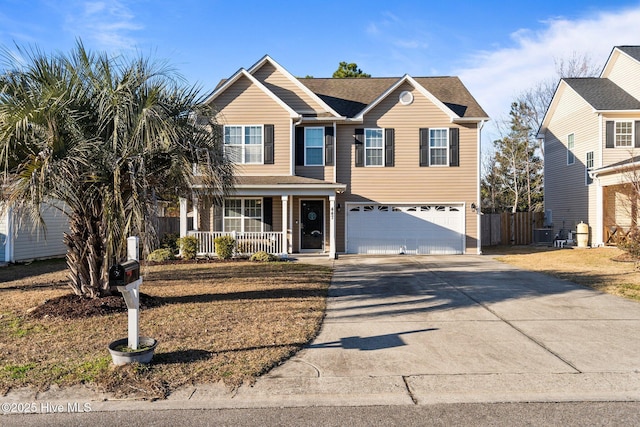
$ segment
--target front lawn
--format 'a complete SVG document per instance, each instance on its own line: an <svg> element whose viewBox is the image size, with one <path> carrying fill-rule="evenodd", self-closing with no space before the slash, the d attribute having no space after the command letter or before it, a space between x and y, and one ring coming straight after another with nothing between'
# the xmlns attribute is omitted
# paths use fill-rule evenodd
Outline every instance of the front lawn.
<svg viewBox="0 0 640 427"><path fill-rule="evenodd" d="M513 247L489 247L483 248L483 253L490 255L495 255L497 260L511 264L527 270L536 271L564 279L612 294L640 301L640 272L636 269L633 261L620 249L608 247L581 249L575 247L562 249L530 246L517 246Z"/></svg>
<svg viewBox="0 0 640 427"><path fill-rule="evenodd" d="M181 263L145 267L141 293L148 295L149 307L140 311L140 334L159 340L153 362L147 366L113 366L107 347L114 340L127 337L127 311L112 312L109 301L95 306L98 314L77 318L52 309L58 298L71 292L65 281L64 263L49 261L0 269L0 394L14 387L48 388L52 383L64 386L86 383L104 391L150 398L161 398L184 384L222 381L232 387L249 382L291 356L316 335L324 315L327 291L331 276L331 268L294 263L252 263L248 261Z"/></svg>

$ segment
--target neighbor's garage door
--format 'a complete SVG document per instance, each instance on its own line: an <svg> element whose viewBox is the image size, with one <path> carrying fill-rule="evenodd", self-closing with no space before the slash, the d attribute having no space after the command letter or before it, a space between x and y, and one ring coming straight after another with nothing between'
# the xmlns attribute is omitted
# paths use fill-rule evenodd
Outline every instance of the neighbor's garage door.
<svg viewBox="0 0 640 427"><path fill-rule="evenodd" d="M464 249L464 210L462 205L393 205L371 204L347 204L347 252L365 254L462 254Z"/></svg>

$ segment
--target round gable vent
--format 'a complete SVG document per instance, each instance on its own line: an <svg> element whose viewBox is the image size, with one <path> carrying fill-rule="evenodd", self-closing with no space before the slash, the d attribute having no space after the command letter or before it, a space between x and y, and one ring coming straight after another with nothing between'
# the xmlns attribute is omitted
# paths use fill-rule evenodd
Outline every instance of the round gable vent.
<svg viewBox="0 0 640 427"><path fill-rule="evenodd" d="M399 102L403 105L409 105L412 103L414 98L412 93L408 91L404 91L400 93L399 98Z"/></svg>

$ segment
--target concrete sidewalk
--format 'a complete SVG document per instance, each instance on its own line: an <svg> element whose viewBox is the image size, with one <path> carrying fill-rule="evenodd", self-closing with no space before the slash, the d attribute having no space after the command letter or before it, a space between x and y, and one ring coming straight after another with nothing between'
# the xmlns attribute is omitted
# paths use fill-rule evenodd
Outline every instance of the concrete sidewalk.
<svg viewBox="0 0 640 427"><path fill-rule="evenodd" d="M166 400L153 402L101 400L109 396L83 394L83 389L53 390L34 397L13 392L4 400L66 402L91 400L91 410L159 409L390 405L474 402L640 401L640 304L539 274L523 271L483 256L341 256L335 265L326 318L319 336L296 356L258 380L253 387L246 386L232 392L220 385L205 385L180 389ZM323 257L303 259L304 262L332 262Z"/></svg>

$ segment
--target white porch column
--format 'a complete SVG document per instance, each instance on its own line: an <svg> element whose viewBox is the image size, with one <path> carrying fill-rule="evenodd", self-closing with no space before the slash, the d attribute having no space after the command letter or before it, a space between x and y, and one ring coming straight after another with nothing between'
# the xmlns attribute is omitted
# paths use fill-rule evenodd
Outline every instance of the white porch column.
<svg viewBox="0 0 640 427"><path fill-rule="evenodd" d="M604 231L603 192L603 186L599 179L597 178L594 180L597 186L596 189L596 201L595 205L596 213L596 222L595 226L591 225L593 232L591 239L592 246L604 246Z"/></svg>
<svg viewBox="0 0 640 427"><path fill-rule="evenodd" d="M330 206L330 232L329 259L336 259L336 210L335 203L336 199L335 195L331 195L333 196L329 196Z"/></svg>
<svg viewBox="0 0 640 427"><path fill-rule="evenodd" d="M289 228L288 205L288 201L289 195L281 195L282 209L282 222L283 244L283 248L284 253L288 254L291 252L289 248L289 243L288 232Z"/></svg>
<svg viewBox="0 0 640 427"><path fill-rule="evenodd" d="M187 217L188 213L187 208L188 210L187 198L179 198L180 214L180 238L185 237L187 234L188 222Z"/></svg>
<svg viewBox="0 0 640 427"><path fill-rule="evenodd" d="M193 230L198 232L199 228L199 199L198 197L194 195L193 198Z"/></svg>

